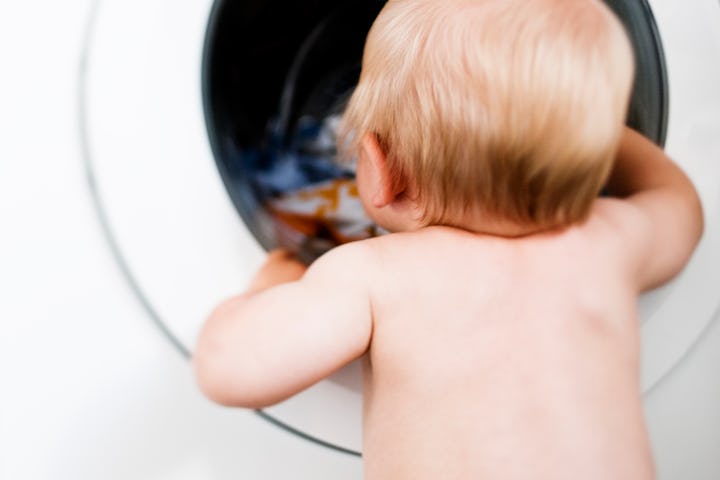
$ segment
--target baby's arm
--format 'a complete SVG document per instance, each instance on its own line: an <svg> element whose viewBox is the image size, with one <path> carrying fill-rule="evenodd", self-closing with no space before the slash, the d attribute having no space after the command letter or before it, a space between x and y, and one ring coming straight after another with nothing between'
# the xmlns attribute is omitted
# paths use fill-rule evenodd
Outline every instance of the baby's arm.
<svg viewBox="0 0 720 480"><path fill-rule="evenodd" d="M249 292L226 301L213 312L200 334L193 360L197 380L201 389L210 399L225 405L252 408L261 408L281 401L310 386L363 354L368 349L372 328L370 301L365 276L367 265L367 249L361 242L337 248L317 260L299 280L273 285L284 280L294 280L303 270L282 254L275 254L257 276Z"/></svg>
<svg viewBox="0 0 720 480"><path fill-rule="evenodd" d="M697 192L686 175L663 151L637 132L626 128L608 185L611 194L623 198L624 208L615 209L613 215L627 241L626 246L634 258L632 262L637 269L637 280L640 291L653 288L667 281L680 272L690 257L702 234L703 228L703 217L701 204Z"/></svg>

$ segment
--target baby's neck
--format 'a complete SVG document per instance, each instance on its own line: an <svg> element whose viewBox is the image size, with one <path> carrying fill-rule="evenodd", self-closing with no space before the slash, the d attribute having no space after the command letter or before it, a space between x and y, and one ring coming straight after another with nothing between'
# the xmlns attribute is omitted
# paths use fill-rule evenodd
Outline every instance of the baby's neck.
<svg viewBox="0 0 720 480"><path fill-rule="evenodd" d="M514 238L525 237L545 232L549 228L535 225L518 223L492 217L488 215L477 216L474 218L463 218L462 221L454 222L448 222L447 226L453 227L468 231L473 233L508 238Z"/></svg>
<svg viewBox="0 0 720 480"><path fill-rule="evenodd" d="M480 211L474 212L467 212L460 214L456 218L443 222L428 225L421 221L422 213L417 207L406 202L393 205L382 218L374 219L385 229L391 232L400 232L415 231L428 226L443 226L456 228L478 234L507 238L519 238L548 232L559 228L543 227L535 225L510 221L489 213Z"/></svg>
<svg viewBox="0 0 720 480"><path fill-rule="evenodd" d="M468 214L462 215L460 219L448 221L438 225L456 228L478 234L506 238L519 238L547 232L556 229L546 227L509 221L486 213ZM412 230L421 228L424 226L419 222L407 230Z"/></svg>

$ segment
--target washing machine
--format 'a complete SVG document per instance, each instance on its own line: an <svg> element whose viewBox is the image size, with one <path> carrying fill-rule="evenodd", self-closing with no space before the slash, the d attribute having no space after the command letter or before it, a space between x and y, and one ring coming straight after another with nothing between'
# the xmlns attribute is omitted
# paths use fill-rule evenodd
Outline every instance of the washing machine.
<svg viewBox="0 0 720 480"><path fill-rule="evenodd" d="M198 0L175 2L168 0L104 0L96 3L90 15L78 78L79 124L92 201L109 248L130 287L159 332L184 356L189 358L202 322L216 303L242 290L268 250L278 245L293 249L309 261L332 246L338 237L323 227L299 233L278 219L275 201L288 193L325 182L352 181L352 172L334 162L334 129L343 106L357 79L365 34L384 2L380 0ZM685 271L673 282L643 296L639 302L642 337L642 387L660 478L720 479L720 354L720 235L720 3L716 0L607 0L627 27L636 52L637 74L628 123L664 147L692 178L703 200L706 220L705 236ZM359 365L354 364L279 405L257 412L257 419L356 461L361 452L361 397Z"/></svg>

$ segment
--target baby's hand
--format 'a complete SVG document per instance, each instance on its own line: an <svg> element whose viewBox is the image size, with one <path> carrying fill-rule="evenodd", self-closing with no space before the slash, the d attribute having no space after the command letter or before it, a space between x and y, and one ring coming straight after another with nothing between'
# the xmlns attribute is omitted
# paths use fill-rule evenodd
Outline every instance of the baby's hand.
<svg viewBox="0 0 720 480"><path fill-rule="evenodd" d="M307 266L297 260L295 256L289 251L282 249L277 249L270 252L264 264L255 275L248 290L251 294L281 284L299 280L307 270Z"/></svg>

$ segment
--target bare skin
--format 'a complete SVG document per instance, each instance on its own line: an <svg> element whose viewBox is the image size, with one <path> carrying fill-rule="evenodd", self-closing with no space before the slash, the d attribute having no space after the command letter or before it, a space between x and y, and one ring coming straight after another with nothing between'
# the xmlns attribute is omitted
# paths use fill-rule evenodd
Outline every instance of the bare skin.
<svg viewBox="0 0 720 480"><path fill-rule="evenodd" d="M274 404L308 387L354 359L364 356L364 460L367 479L653 479L653 464L643 416L639 377L639 333L635 302L639 293L669 280L683 268L702 233L702 212L697 194L685 175L656 147L636 133L627 130L609 187L619 198L598 199L587 222L554 231L531 232L490 219L467 218L465 228L417 227L417 214L405 191L389 191L383 154L372 137L364 138L358 171L359 191L371 216L399 233L336 248L306 270L286 253L274 253L254 281L251 292L227 301L210 317L199 338L194 361L199 387L212 399L222 404L255 408Z"/></svg>

